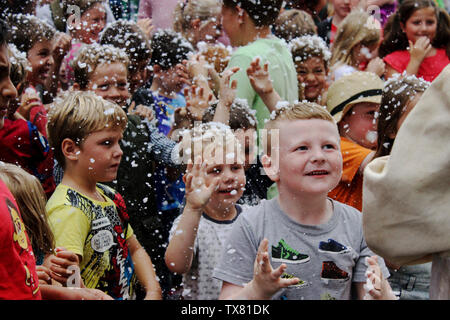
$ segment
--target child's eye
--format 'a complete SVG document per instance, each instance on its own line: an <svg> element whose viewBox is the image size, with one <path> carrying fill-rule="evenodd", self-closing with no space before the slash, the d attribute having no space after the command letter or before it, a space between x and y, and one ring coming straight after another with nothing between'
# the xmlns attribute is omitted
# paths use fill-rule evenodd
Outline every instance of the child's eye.
<svg viewBox="0 0 450 320"><path fill-rule="evenodd" d="M323 69L315 69L314 72L316 74L323 74L324 73Z"/></svg>
<svg viewBox="0 0 450 320"><path fill-rule="evenodd" d="M108 146L112 144L113 143L109 140L106 140L102 142L102 144Z"/></svg>
<svg viewBox="0 0 450 320"><path fill-rule="evenodd" d="M306 146L301 146L296 149L297 150L304 151L308 150L308 147Z"/></svg>
<svg viewBox="0 0 450 320"><path fill-rule="evenodd" d="M332 144L327 144L322 147L325 149L335 149L335 146Z"/></svg>
<svg viewBox="0 0 450 320"><path fill-rule="evenodd" d="M109 84L103 84L97 87L99 88L99 89L103 91L107 91L109 88Z"/></svg>
<svg viewBox="0 0 450 320"><path fill-rule="evenodd" d="M238 171L243 167L239 165L235 165L237 166L232 166L232 170L234 171Z"/></svg>

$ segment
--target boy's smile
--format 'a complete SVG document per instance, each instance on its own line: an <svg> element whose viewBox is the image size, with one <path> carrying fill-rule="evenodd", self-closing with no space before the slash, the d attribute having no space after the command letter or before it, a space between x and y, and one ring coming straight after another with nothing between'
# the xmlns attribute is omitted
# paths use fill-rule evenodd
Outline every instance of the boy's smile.
<svg viewBox="0 0 450 320"><path fill-rule="evenodd" d="M342 156L340 150L340 139L336 125L329 121L317 119L311 119L307 120L283 120L280 126L279 145L280 149L278 183L279 189L292 194L300 193L303 194L326 194L338 184L341 178L342 168Z"/></svg>

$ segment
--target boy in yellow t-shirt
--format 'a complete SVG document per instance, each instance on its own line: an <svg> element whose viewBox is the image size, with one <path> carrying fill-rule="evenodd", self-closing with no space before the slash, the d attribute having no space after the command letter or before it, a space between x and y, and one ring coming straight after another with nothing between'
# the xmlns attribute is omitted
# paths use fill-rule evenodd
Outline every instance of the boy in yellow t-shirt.
<svg viewBox="0 0 450 320"><path fill-rule="evenodd" d="M136 276L146 291L146 299L161 299L161 290L154 271L151 260L134 235L132 229L128 223L128 216L123 198L114 190L98 183L111 181L116 178L118 168L123 154L119 144L124 130L127 124L127 116L120 107L101 98L90 92L76 92L69 95L62 102L51 109L48 126L49 140L54 150L55 157L64 169L63 179L48 202L46 207L57 247L61 246L77 254L81 277L86 287L100 289L116 299L134 299L133 289Z"/></svg>

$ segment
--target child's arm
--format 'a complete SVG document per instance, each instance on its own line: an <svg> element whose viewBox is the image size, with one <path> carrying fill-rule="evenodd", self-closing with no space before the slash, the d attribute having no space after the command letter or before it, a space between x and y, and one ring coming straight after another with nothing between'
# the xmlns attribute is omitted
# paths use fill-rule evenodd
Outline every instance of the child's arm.
<svg viewBox="0 0 450 320"><path fill-rule="evenodd" d="M430 42L429 38L424 36L417 39L417 40L413 45L412 41L408 40L409 44L410 60L406 69L406 73L409 75L416 75L423 60L431 51L433 48Z"/></svg>
<svg viewBox="0 0 450 320"><path fill-rule="evenodd" d="M145 250L140 244L134 235L127 240L127 244L135 269L137 278L142 285L146 291L146 295L145 300L161 300L162 296L161 289L158 281L156 275L151 259Z"/></svg>
<svg viewBox="0 0 450 320"><path fill-rule="evenodd" d="M114 300L112 297L97 289L85 288L75 288L73 287L69 288L52 285L44 284L40 284L40 289L42 296L43 300Z"/></svg>
<svg viewBox="0 0 450 320"><path fill-rule="evenodd" d="M242 287L228 283L224 283L219 299L259 300L271 299L273 295L281 289L299 283L299 278L285 279L281 278L281 276L287 267L285 264L281 264L275 271L270 264L268 250L268 240L265 239L260 243L254 265L254 275L252 280L243 287Z"/></svg>
<svg viewBox="0 0 450 320"><path fill-rule="evenodd" d="M206 162L200 163L201 158L197 158L195 164L189 163L187 167L187 172L183 178L185 184L186 204L178 224L175 232L170 241L165 254L165 262L170 271L182 274L189 271L192 263L194 243L196 238L199 224L203 209L208 202L212 193L218 185L220 179L216 178L208 187L205 183L206 167Z"/></svg>
<svg viewBox="0 0 450 320"><path fill-rule="evenodd" d="M358 299L363 300L396 300L398 299L392 291L388 281L384 278L379 265L378 266L377 257L378 256L366 257L366 262L368 266L366 273L367 279L366 283L356 283Z"/></svg>
<svg viewBox="0 0 450 320"><path fill-rule="evenodd" d="M267 61L261 69L260 62L260 58L256 57L251 63L247 70L247 74L251 84L256 93L260 96L262 100L269 110L271 112L275 110L277 104L281 99L277 92L274 89L271 81L269 76L268 67Z"/></svg>
<svg viewBox="0 0 450 320"><path fill-rule="evenodd" d="M220 79L219 101L213 118L213 122L220 122L228 125L229 121L230 108L236 96L237 80L230 81L231 76L241 69L238 67L234 67L224 71Z"/></svg>

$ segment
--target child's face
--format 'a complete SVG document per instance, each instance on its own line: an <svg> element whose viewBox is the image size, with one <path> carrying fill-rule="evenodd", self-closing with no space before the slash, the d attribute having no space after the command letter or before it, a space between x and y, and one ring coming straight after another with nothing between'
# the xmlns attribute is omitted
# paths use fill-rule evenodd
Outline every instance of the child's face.
<svg viewBox="0 0 450 320"><path fill-rule="evenodd" d="M131 94L135 92L138 88L142 87L145 83L147 78L147 67L148 61L144 60L146 61L138 61L140 62L134 64L132 71L129 78L130 88L130 92Z"/></svg>
<svg viewBox="0 0 450 320"><path fill-rule="evenodd" d="M437 26L437 21L435 9L432 7L427 7L415 11L408 19L404 25L402 23L402 30L406 35L407 39L415 43L419 37L425 37L429 38L430 42L434 40L436 34Z"/></svg>
<svg viewBox="0 0 450 320"><path fill-rule="evenodd" d="M327 71L323 59L319 57L312 57L302 62L296 62L297 77L300 85L304 85L304 92L306 100L310 101L315 102L323 92L326 87L327 82L326 81Z"/></svg>
<svg viewBox="0 0 450 320"><path fill-rule="evenodd" d="M332 2L335 14L341 18L345 18L351 11L353 9L358 6L358 5L360 1L358 0L332 0Z"/></svg>
<svg viewBox="0 0 450 320"><path fill-rule="evenodd" d="M374 58L378 56L378 44L376 43L370 46L365 46L361 44L359 44L352 50L353 60L354 61L358 64L368 62Z"/></svg>
<svg viewBox="0 0 450 320"><path fill-rule="evenodd" d="M44 40L36 43L28 52L27 57L31 67L32 71L27 73L27 78L30 83L34 85L38 84L45 85L46 81L51 75L51 69L54 63L53 54L53 45L52 41L48 40Z"/></svg>
<svg viewBox="0 0 450 320"><path fill-rule="evenodd" d="M100 33L106 25L106 12L104 7L102 3L97 3L85 12L83 14L80 20L81 24L78 29L75 33L76 37L83 43L90 44L98 42Z"/></svg>
<svg viewBox="0 0 450 320"><path fill-rule="evenodd" d="M222 25L223 29L227 35L230 40L231 45L235 47L239 45L239 31L238 16L237 12L234 8L230 8L224 5L222 5Z"/></svg>
<svg viewBox="0 0 450 320"><path fill-rule="evenodd" d="M278 180L277 182L279 190L293 194L299 193L303 194L326 194L338 184L341 178L342 168L342 156L340 150L340 138L336 125L329 121L317 119L310 119L308 120L282 120L280 125L279 138L279 153Z"/></svg>
<svg viewBox="0 0 450 320"><path fill-rule="evenodd" d="M167 93L178 92L182 89L184 85L183 82L181 82L175 66L172 67L166 70L161 70L157 72L155 72L155 78L157 77L159 81L161 86L164 90Z"/></svg>
<svg viewBox="0 0 450 320"><path fill-rule="evenodd" d="M10 64L8 55L8 51L6 45L2 45L4 46L0 46L0 129L2 129L4 125L4 119L6 115L8 110L9 104L12 100L16 98L17 94L16 89L12 83L10 77Z"/></svg>
<svg viewBox="0 0 450 320"><path fill-rule="evenodd" d="M246 182L245 173L243 163L243 159L237 160L238 155L235 155L235 161L231 164L227 164L232 161L217 161L210 155L206 155L204 160L207 162L205 182L209 186L215 178L220 178L220 182L217 189L212 194L207 206L218 207L226 207L230 205L234 205L242 196ZM223 150L224 155L226 155L227 150ZM233 150L232 146L231 144L229 149Z"/></svg>
<svg viewBox="0 0 450 320"><path fill-rule="evenodd" d="M120 147L119 143L122 138L122 131L119 129L105 129L94 132L87 136L79 147L77 147L77 166L80 170L78 171L87 173L87 177L93 181L98 182L108 182L116 179L117 173L123 152Z"/></svg>
<svg viewBox="0 0 450 320"><path fill-rule="evenodd" d="M90 79L87 89L93 91L98 95L105 99L113 102L122 107L126 106L130 96L127 76L128 74L126 66L121 63L118 62L110 64L106 63L98 65Z"/></svg>
<svg viewBox="0 0 450 320"><path fill-rule="evenodd" d="M376 134L377 130L375 114L379 111L379 104L367 102L355 103L348 112L344 116L340 122L340 126L344 131L344 135L356 143L366 148L371 149L376 148L377 142L377 138Z"/></svg>

